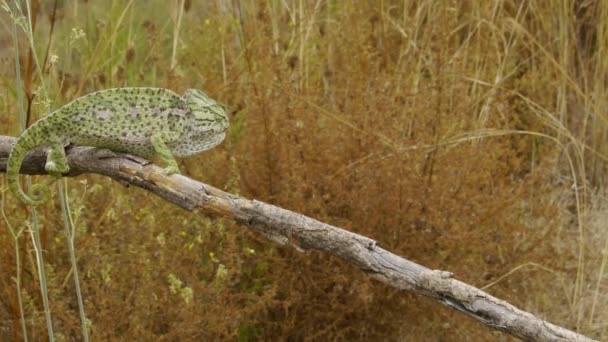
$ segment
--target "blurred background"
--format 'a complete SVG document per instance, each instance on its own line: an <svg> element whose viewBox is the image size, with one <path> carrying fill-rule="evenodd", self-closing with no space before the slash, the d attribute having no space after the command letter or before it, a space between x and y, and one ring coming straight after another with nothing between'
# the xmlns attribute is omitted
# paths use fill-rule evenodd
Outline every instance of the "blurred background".
<svg viewBox="0 0 608 342"><path fill-rule="evenodd" d="M0 134L17 136L21 131L13 27L16 22L20 70L30 123L66 103L96 89L130 86L163 87L181 93L188 88L199 88L226 106L231 124L225 142L216 149L179 161L184 174L240 196L264 201L373 238L384 248L430 268L452 271L455 277L549 321L598 339L608 339L607 273L608 249L606 175L608 148L608 3L599 0L495 1L454 1L220 0L134 1L30 0L33 37L24 34L25 19L13 10L0 15ZM178 341L205 340L378 340L399 341L512 340L426 298L387 287L337 258L315 252L299 253L258 236L232 222L181 210L139 189L123 187L102 176L86 175L69 180L69 194L78 234L76 244L82 290L92 340ZM28 336L33 341L47 338L32 242L26 233L15 241L8 230L26 228L30 210L5 192L0 220L0 335L14 341L23 338L15 283L17 255L21 261L21 289ZM56 196L39 210L53 324L57 340L80 340L81 330L59 203ZM47 100L40 93L43 82L49 91ZM7 180L0 174L0 185L4 192ZM16 3L6 0L3 7L14 8ZM36 72L36 55L44 77Z"/></svg>

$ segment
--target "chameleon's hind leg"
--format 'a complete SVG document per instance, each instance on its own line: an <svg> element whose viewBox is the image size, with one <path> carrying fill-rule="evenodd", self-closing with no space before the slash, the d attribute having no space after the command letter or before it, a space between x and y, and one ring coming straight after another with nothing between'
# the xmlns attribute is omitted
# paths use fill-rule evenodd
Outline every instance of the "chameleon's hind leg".
<svg viewBox="0 0 608 342"><path fill-rule="evenodd" d="M60 178L62 174L69 172L69 167L65 153L64 147L63 143L53 142L47 152L47 160L45 164L45 170L53 177L51 177L42 183L33 184L30 191L34 198L43 199L50 197L50 191L49 189L50 185Z"/></svg>
<svg viewBox="0 0 608 342"><path fill-rule="evenodd" d="M181 173L180 172L178 165L169 148L164 141L167 139L167 133L156 133L151 138L151 142L153 146L156 153L160 158L167 166L163 171L167 174Z"/></svg>
<svg viewBox="0 0 608 342"><path fill-rule="evenodd" d="M62 176L62 174L68 173L70 169L68 164L66 155L65 153L64 144L56 142L51 144L48 152L47 159L45 166L45 170L56 179Z"/></svg>

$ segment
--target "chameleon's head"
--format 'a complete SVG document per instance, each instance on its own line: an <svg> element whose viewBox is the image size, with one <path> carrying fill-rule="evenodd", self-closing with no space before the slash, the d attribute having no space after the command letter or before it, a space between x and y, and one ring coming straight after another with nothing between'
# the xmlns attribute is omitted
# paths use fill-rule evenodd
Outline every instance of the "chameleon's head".
<svg viewBox="0 0 608 342"><path fill-rule="evenodd" d="M214 131L218 133L225 131L228 126L228 119L224 107L209 97L203 92L196 89L189 89L185 92L184 97L192 114L194 114L194 119L192 123L193 127L189 127L195 132L203 132Z"/></svg>

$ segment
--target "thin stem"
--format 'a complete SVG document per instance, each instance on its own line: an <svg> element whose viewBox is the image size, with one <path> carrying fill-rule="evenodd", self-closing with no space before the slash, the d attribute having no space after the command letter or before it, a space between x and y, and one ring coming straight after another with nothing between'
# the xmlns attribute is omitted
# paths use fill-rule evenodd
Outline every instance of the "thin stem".
<svg viewBox="0 0 608 342"><path fill-rule="evenodd" d="M54 335L51 315L48 297L48 293L47 280L40 236L40 229L36 207L31 207L31 220L32 224L31 235L33 242L36 256L41 294L43 302L46 324L50 342L54 342ZM44 78L44 75L36 53L33 32L31 5L29 0L26 1L27 17L27 26L26 33L29 42L31 54L36 65L40 80L42 97L45 101L48 100L48 94ZM28 188L31 188L31 179L27 178L27 184ZM17 2L14 3L18 6Z"/></svg>
<svg viewBox="0 0 608 342"><path fill-rule="evenodd" d="M0 213L10 232L15 244L14 250L15 254L15 259L16 273L15 282L17 297L18 304L20 312L20 320L22 331L22 337L23 341L28 342L27 330L26 328L24 310L23 302L21 292L21 263L20 256L19 239L24 229L17 231L14 230L7 217L4 209L5 197L5 191L0 191Z"/></svg>
<svg viewBox="0 0 608 342"><path fill-rule="evenodd" d="M87 323L81 291L81 287L79 282L79 278L74 243L76 232L72 218L70 214L71 210L69 206L67 191L67 181L65 178L58 181L57 185L62 211L65 231L70 257L74 280L75 290L76 292L79 309L83 339L85 342L89 342Z"/></svg>
<svg viewBox="0 0 608 342"><path fill-rule="evenodd" d="M170 66L171 70L174 70L177 64L177 44L179 39L179 35L182 19L184 9L185 1L186 0L180 0L179 5L178 14L174 30L173 42L172 49L171 64Z"/></svg>
<svg viewBox="0 0 608 342"><path fill-rule="evenodd" d="M54 335L52 323L52 319L49 304L48 295L47 278L45 270L44 263L41 240L40 239L40 227L38 221L37 211L35 207L31 207L31 216L32 226L31 235L35 252L37 263L39 277L39 281L43 303L49 341L54 342ZM31 188L31 181L28 177L27 182L28 188Z"/></svg>

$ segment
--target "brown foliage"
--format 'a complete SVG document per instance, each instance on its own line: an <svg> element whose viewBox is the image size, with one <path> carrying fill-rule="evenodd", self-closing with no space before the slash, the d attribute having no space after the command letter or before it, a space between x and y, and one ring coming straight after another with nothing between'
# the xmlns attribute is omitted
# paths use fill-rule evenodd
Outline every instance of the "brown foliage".
<svg viewBox="0 0 608 342"><path fill-rule="evenodd" d="M183 161L183 172L230 191L272 203L376 239L384 247L428 267L449 270L462 280L480 287L498 280L489 292L558 324L600 335L601 329L576 319L589 314L588 288L594 278L579 273L579 232L572 176L580 177L577 186L599 181L585 175L585 169L604 170L604 161L591 154L569 166L567 158L590 129L600 136L606 126L582 127L585 117L569 116L568 107L590 102L592 87L578 79L593 66L576 64L575 58L561 55L577 41L568 35L556 43L552 17L570 18L547 3L536 7L515 1L327 2L263 2L188 2L178 39L178 67L169 70L174 19L166 20L167 2L107 8L99 4L81 4L80 17L65 9L56 26L55 44L50 49L61 55L46 75L52 99L60 103L97 89L118 86L164 86L180 91L189 87L201 88L228 106L232 127L226 142L215 150ZM428 301L381 285L336 259L315 253L300 253L251 235L231 222L203 220L137 190L124 189L99 177L83 177L90 188L72 179L72 196L79 229L77 244L85 302L94 340L198 340L205 339L278 340L488 340L497 336L471 320ZM77 340L80 330L58 205L50 203L42 212L52 311L57 332ZM20 331L14 297L14 243L0 220L0 299L0 333L18 337ZM23 282L30 339L42 336L44 327L30 242L25 236L20 239L24 273ZM1 133L15 132L14 98L6 97ZM20 227L28 212L12 200L5 209L13 225ZM592 17L584 23L566 21L573 35L581 27L590 50ZM67 42L72 27L85 27L86 42ZM87 25L85 12L100 14L95 26ZM591 253L587 260L597 267L599 255ZM10 64L2 63L2 75L10 75ZM41 31L38 43L44 45L48 31ZM553 273L526 267L540 264ZM118 19L127 10L128 25ZM585 51L583 58L592 58L594 51ZM605 314L599 306L595 315Z"/></svg>

